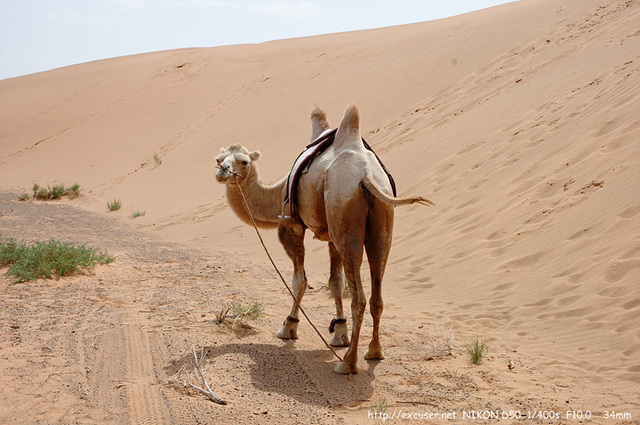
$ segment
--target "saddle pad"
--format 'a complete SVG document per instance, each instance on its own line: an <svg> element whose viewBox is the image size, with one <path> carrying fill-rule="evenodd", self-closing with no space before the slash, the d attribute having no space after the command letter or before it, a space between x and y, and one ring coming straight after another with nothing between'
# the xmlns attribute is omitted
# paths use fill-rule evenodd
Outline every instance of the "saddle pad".
<svg viewBox="0 0 640 425"><path fill-rule="evenodd" d="M306 146L305 150L301 153L295 161L287 180L287 184L282 214L279 218L284 219L296 216L296 193L297 185L301 175L307 171L314 159L325 151L331 144L334 141L337 129L326 130L317 138ZM394 197L397 196L395 183L393 178L379 158L363 138L361 139L365 148L373 153L389 179L392 189ZM285 206L290 203L290 216L285 216Z"/></svg>

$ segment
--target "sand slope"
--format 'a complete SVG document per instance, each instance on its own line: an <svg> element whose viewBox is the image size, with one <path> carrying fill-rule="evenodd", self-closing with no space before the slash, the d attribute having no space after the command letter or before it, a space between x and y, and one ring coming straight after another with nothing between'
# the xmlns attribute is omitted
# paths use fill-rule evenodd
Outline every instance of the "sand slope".
<svg viewBox="0 0 640 425"><path fill-rule="evenodd" d="M406 348L401 337L451 323L460 342L479 334L491 344L495 373L508 394L520 391L522 399L540 396L538 407L563 402L567 391L577 407L594 410L613 408L640 416L640 337L638 333L640 306L640 116L640 3L636 1L524 1L441 21L382 29L249 45L161 52L94 62L0 82L0 188L28 192L32 183L78 182L86 191L76 204L105 215L107 199L120 198L124 211L112 214L126 221L132 210L147 211L132 224L159 237L213 252L219 249L262 260L253 230L240 223L226 205L223 187L214 182L214 157L220 147L236 143L262 151L261 170L265 182L283 177L309 136L308 113L313 106L322 106L335 126L347 104L356 103L361 111L362 132L397 179L400 194L420 194L437 203L435 208L414 206L397 209L395 239L384 288L386 306L382 323L396 335L387 337L387 345ZM325 245L309 240L308 275L314 286L323 285L329 271ZM266 241L285 271L291 269L272 231ZM504 364L513 357L532 375L512 376ZM317 308L331 316L331 301L317 296ZM388 386L412 386L399 378ZM281 298L283 315L290 301ZM388 357L403 355L390 347ZM391 391L380 385L375 394Z"/></svg>

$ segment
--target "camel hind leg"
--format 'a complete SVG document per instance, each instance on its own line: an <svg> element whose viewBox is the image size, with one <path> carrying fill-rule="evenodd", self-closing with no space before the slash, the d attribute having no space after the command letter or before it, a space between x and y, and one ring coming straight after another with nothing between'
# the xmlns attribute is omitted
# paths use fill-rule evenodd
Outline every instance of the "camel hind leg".
<svg viewBox="0 0 640 425"><path fill-rule="evenodd" d="M360 276L360 268L362 261L362 244L359 250L353 246L351 247L356 249L350 249L342 255L346 277L352 294L351 308L352 316L352 333L348 351L345 355L343 361L334 368L335 372L341 374L354 374L358 373L357 362L357 354L360 330L363 322L364 312L366 308L366 300Z"/></svg>
<svg viewBox="0 0 640 425"><path fill-rule="evenodd" d="M367 360L384 359L382 348L380 342L380 320L383 310L382 287L382 281L391 245L392 238L393 218L393 208L378 202L374 202L367 221L367 232L365 242L365 248L369 264L371 276L371 288L370 309L373 320L373 330L372 339L367 352L364 357Z"/></svg>
<svg viewBox="0 0 640 425"><path fill-rule="evenodd" d="M358 373L357 362L357 355L359 336L366 307L366 300L360 274L360 268L363 260L365 232L368 205L363 196L352 198L345 202L341 198L337 198L335 203L330 201L326 203L326 208L330 237L342 261L344 272L352 294L351 306L352 322L351 340L343 361L334 368L335 373L346 374Z"/></svg>

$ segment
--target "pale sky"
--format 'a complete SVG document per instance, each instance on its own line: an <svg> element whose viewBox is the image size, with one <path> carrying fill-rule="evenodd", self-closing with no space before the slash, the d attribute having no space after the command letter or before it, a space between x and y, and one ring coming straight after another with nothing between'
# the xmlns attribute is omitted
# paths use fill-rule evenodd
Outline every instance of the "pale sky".
<svg viewBox="0 0 640 425"><path fill-rule="evenodd" d="M202 47L261 42L280 39L398 25L444 18L509 2L509 0L0 0L0 79L9 78L79 63L133 54L180 48Z"/></svg>

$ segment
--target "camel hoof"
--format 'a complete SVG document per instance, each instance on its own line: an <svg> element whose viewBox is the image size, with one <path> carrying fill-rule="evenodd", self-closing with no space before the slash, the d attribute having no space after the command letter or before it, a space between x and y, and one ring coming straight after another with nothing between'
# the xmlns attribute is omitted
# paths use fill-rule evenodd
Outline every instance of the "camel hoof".
<svg viewBox="0 0 640 425"><path fill-rule="evenodd" d="M336 323L334 329L334 336L330 343L331 346L338 347L349 346L350 341L348 333L348 328L346 323Z"/></svg>
<svg viewBox="0 0 640 425"><path fill-rule="evenodd" d="M330 345L334 347L344 347L349 346L350 342L348 336L346 335L338 336L340 335L335 335L332 340L331 339Z"/></svg>
<svg viewBox="0 0 640 425"><path fill-rule="evenodd" d="M382 348L379 346L374 348L370 347L364 356L365 361L366 360L381 360L385 358L382 352Z"/></svg>
<svg viewBox="0 0 640 425"><path fill-rule="evenodd" d="M298 336L297 329L293 329L289 328L285 325L281 330L276 333L276 335L278 338L287 340L292 339L298 339Z"/></svg>
<svg viewBox="0 0 640 425"><path fill-rule="evenodd" d="M358 374L358 369L356 364L355 366L355 364L351 366L346 363L343 361L334 367L334 372L338 374L348 375L351 374Z"/></svg>

